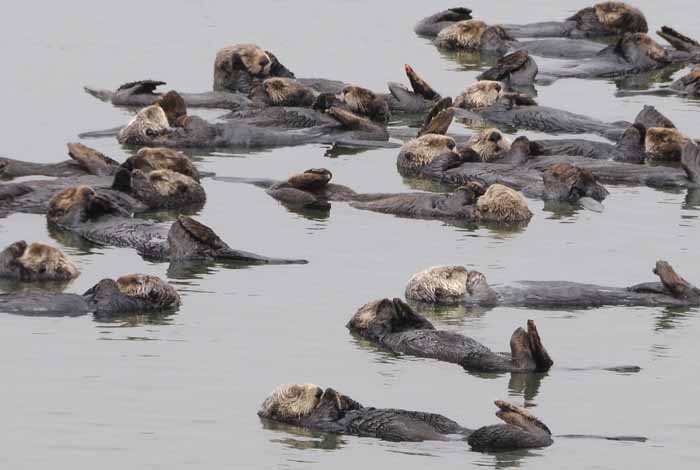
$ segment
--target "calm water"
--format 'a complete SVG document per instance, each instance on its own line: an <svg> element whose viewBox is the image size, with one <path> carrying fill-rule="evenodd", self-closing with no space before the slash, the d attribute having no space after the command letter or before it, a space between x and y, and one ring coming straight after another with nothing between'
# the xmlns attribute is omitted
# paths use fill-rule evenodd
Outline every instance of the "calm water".
<svg viewBox="0 0 700 470"><path fill-rule="evenodd" d="M374 298L402 295L406 280L413 272L435 264L462 264L480 269L494 282L522 279L561 279L623 285L650 280L656 258L669 259L686 278L700 284L700 211L682 194L612 186L605 213L552 213L538 200L528 201L536 216L526 230L516 233L474 230L359 211L338 203L326 219L309 219L288 211L257 188L205 179L208 203L198 216L235 247L275 256L306 257L310 265L232 269L213 265L169 272L167 264L148 264L131 250L78 246L51 237L42 216L16 215L0 220L0 247L19 239L56 243L78 261L83 273L66 290L81 293L102 278L140 271L168 278L183 294L183 307L172 317L131 317L111 323L96 323L92 318L50 319L0 315L0 410L4 443L0 461L3 468L295 468L464 468L469 466L538 468L688 468L699 464L700 419L695 404L700 388L697 363L698 311L610 308L576 312L509 309L425 312L437 326L469 334L495 349L506 350L511 332L533 318L557 365L544 377L509 375L475 376L446 363L387 355L352 338L343 326L359 306ZM175 89L194 91L210 89L213 54L224 44L254 41L275 52L298 76L324 76L383 90L387 81L404 81L402 64L409 63L444 94L456 94L477 75L472 66L456 63L411 32L418 18L454 4L449 0L427 3L351 1L145 2L127 1L102 5L84 1L52 4L17 3L0 18L0 51L4 59L0 85L3 113L3 156L45 162L62 160L79 132L124 124L130 113L95 100L82 92L83 84L111 87L140 78L164 79ZM470 427L495 423L493 399L503 398L536 406L533 411L556 433L638 434L651 438L646 444L558 439L549 449L493 455L470 452L466 443L403 444L265 428L254 413L271 388L284 382L312 382L341 390L364 404L440 412ZM328 167L337 181L361 191L404 191L412 187L395 172L396 150L375 150L353 155L332 156L320 145L253 153L195 154L201 169L223 176L280 177L308 168ZM613 82L567 80L539 89L539 102L608 120L632 119L644 103L655 104L687 134L700 138L698 103L674 98L614 98ZM520 22L565 18L588 1L470 1L477 16L491 22ZM692 36L700 36L697 5L690 0L657 2L637 2L654 28L667 23ZM635 363L644 369L636 375L570 368ZM86 142L120 161L129 154L110 138Z"/></svg>

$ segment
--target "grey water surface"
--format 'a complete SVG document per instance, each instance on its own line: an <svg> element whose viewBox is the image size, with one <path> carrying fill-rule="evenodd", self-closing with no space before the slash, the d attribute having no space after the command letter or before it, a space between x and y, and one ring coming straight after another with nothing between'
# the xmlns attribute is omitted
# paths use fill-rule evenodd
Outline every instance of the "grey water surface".
<svg viewBox="0 0 700 470"><path fill-rule="evenodd" d="M83 273L65 291L82 292L101 279L138 271L168 278L183 294L183 305L177 314L99 322L91 318L30 318L0 314L0 409L2 438L1 468L172 468L467 468L471 466L537 468L698 468L700 433L698 354L700 331L698 309L620 308L568 311L497 308L488 311L422 310L437 326L467 334L498 350L507 350L511 331L533 318L556 366L544 376L508 374L472 375L451 364L386 354L352 337L343 326L359 306L375 298L400 296L410 274L436 264L462 264L484 272L493 283L521 279L581 281L623 286L654 279L651 270L657 258L668 259L686 279L700 284L700 196L641 188L611 187L604 213L545 210L540 200L528 200L535 217L526 229L510 232L399 218L356 210L338 202L327 216L310 217L288 211L258 188L205 178L208 202L198 216L234 247L273 256L309 259L309 265L238 268L210 265L174 268L142 260L134 251L77 244L49 232L43 216L18 214L0 220L0 247L19 239L56 243L76 260ZM213 59L217 49L230 43L255 42L272 51L297 75L339 79L383 91L387 81L405 81L402 64L409 63L442 94L453 95L470 83L479 72L472 58L445 56L411 31L417 19L455 4L452 0L428 2L320 1L254 1L15 2L4 10L0 21L2 156L51 163L66 158L66 142L77 141L77 133L123 125L134 112L102 103L82 91L83 85L110 87L142 78L162 79L178 91L210 90ZM476 454L464 443L390 443L372 439L315 434L287 427L266 427L255 415L260 403L276 384L307 381L334 388L367 405L441 412L469 427L496 423L494 399L528 405L556 433L638 434L650 438L644 443L557 439L550 448L500 454ZM225 176L282 178L306 168L327 167L336 181L360 191L407 191L420 186L397 175L394 148L343 154L318 144L257 152L190 153L202 170ZM614 81L563 80L539 90L539 102L607 120L631 120L644 104L654 104L686 134L700 138L700 102L674 98L639 97L614 98ZM564 18L590 3L586 1L507 1L466 3L486 22L525 22ZM700 36L700 18L696 1L637 1L653 29L666 23L696 38ZM83 141L121 162L131 152L110 138ZM642 372L629 374L582 368L624 364L640 364ZM652 77L667 84L676 75ZM213 118L224 112L191 112ZM451 131L472 132L457 122Z"/></svg>

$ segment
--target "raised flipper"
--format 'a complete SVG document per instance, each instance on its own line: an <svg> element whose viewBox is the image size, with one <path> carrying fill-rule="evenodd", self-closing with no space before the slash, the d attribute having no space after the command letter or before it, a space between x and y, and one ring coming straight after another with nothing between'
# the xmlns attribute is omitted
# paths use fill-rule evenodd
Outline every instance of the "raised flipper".
<svg viewBox="0 0 700 470"><path fill-rule="evenodd" d="M298 259L282 259L270 258L248 252L233 249L227 244L209 227L188 217L181 216L172 225L168 234L170 260L175 261L189 259L212 259L225 260L250 264L307 264L309 261Z"/></svg>
<svg viewBox="0 0 700 470"><path fill-rule="evenodd" d="M467 440L472 449L480 451L505 451L526 448L546 447L552 444L551 432L545 424L525 409L511 404L502 400L496 400L495 404L499 409L495 415L507 424L485 426L474 431Z"/></svg>
<svg viewBox="0 0 700 470"><path fill-rule="evenodd" d="M416 34L428 36L436 36L444 28L456 22L472 19L472 10L464 7L454 7L434 14L418 22L414 28Z"/></svg>
<svg viewBox="0 0 700 470"><path fill-rule="evenodd" d="M95 150L79 143L67 143L70 157L89 173L98 176L109 176L115 174L120 165L118 162Z"/></svg>
<svg viewBox="0 0 700 470"><path fill-rule="evenodd" d="M660 127L665 128L676 128L672 121L662 114L653 106L645 105L636 117L634 123L643 125L646 128Z"/></svg>
<svg viewBox="0 0 700 470"><path fill-rule="evenodd" d="M417 135L417 137L428 134L436 134L445 135L454 118L455 111L452 107L452 100L449 96L442 99L433 107L425 118L422 126Z"/></svg>
<svg viewBox="0 0 700 470"><path fill-rule="evenodd" d="M686 36L667 26L664 26L656 33L664 39L676 49L685 52L694 52L700 50L700 43Z"/></svg>
<svg viewBox="0 0 700 470"><path fill-rule="evenodd" d="M419 95L428 100L432 100L440 98L440 94L435 91L432 87L415 72L409 64L405 64L405 72L408 78L412 88L415 93Z"/></svg>
<svg viewBox="0 0 700 470"><path fill-rule="evenodd" d="M681 158L681 164L687 175L690 181L696 184L700 184L700 150L699 145L689 140L688 141L683 148Z"/></svg>
<svg viewBox="0 0 700 470"><path fill-rule="evenodd" d="M672 266L667 262L662 260L658 260L653 271L660 279L665 288L669 292L675 297L691 301L696 303L700 303L700 289L698 289L676 273Z"/></svg>
<svg viewBox="0 0 700 470"><path fill-rule="evenodd" d="M512 85L529 85L533 84L538 71L536 64L530 57L527 51L523 50L519 50L498 59L496 65L481 73L476 79L481 80L507 81ZM534 65L527 74L523 76L519 76L517 80L512 80L514 74L521 71L525 71L525 68L530 64Z"/></svg>

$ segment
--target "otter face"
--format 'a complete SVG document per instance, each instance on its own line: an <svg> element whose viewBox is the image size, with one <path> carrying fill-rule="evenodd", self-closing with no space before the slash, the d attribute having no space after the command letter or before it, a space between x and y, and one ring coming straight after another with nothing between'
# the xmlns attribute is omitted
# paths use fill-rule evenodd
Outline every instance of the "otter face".
<svg viewBox="0 0 700 470"><path fill-rule="evenodd" d="M276 106L310 106L314 100L314 95L312 91L294 79L277 77L265 79L262 85L263 90L271 105Z"/></svg>
<svg viewBox="0 0 700 470"><path fill-rule="evenodd" d="M117 287L121 293L130 297L146 301L151 308L160 310L174 308L180 305L181 301L180 296L173 286L156 276L140 274L132 274L120 277L116 281Z"/></svg>
<svg viewBox="0 0 700 470"><path fill-rule="evenodd" d="M168 122L171 127L183 127L183 123L187 116L187 108L184 100L175 90L170 90L158 100L155 104L161 107L166 115Z"/></svg>
<svg viewBox="0 0 700 470"><path fill-rule="evenodd" d="M273 60L266 51L254 44L240 44L225 47L217 52L214 67L214 91L249 92L252 78L269 77Z"/></svg>
<svg viewBox="0 0 700 470"><path fill-rule="evenodd" d="M477 152L484 162L489 162L497 160L501 158L510 150L511 142L498 129L490 128L481 131L480 133L471 137L468 142L467 145Z"/></svg>
<svg viewBox="0 0 700 470"><path fill-rule="evenodd" d="M483 49L488 50L501 50L507 47L507 41L512 39L503 28L496 26L488 26L484 22L476 20L467 20L455 23L441 30L437 36L436 43L438 47L449 49L456 49L478 51Z"/></svg>
<svg viewBox="0 0 700 470"><path fill-rule="evenodd" d="M617 43L617 51L629 62L642 67L670 63L668 52L661 46L645 33L631 33L626 35Z"/></svg>
<svg viewBox="0 0 700 470"><path fill-rule="evenodd" d="M434 134L427 134L415 139L410 140L402 146L398 157L397 164L403 175L418 175L423 168L431 163L436 157L446 154L453 154L456 156L455 150L456 144L453 138L444 135Z"/></svg>
<svg viewBox="0 0 700 470"><path fill-rule="evenodd" d="M392 300L387 298L367 303L358 309L346 326L352 331L367 339L376 340L387 334L420 329L434 329L433 325L423 317L416 313L413 309L400 299L396 298Z"/></svg>
<svg viewBox="0 0 700 470"><path fill-rule="evenodd" d="M510 188L500 184L493 184L487 189L486 193L477 200L476 208L479 219L484 222L507 223L514 223L519 224L529 222L533 214L529 209L525 198L518 192Z"/></svg>
<svg viewBox="0 0 700 470"><path fill-rule="evenodd" d="M302 425L306 422L316 421L327 424L340 418L348 411L363 408L360 404L330 388L324 390L315 384L288 384L278 386L264 401L257 413L259 417L294 425Z"/></svg>
<svg viewBox="0 0 700 470"><path fill-rule="evenodd" d="M56 280L63 281L73 279L79 275L79 269L59 249L40 243L33 243L28 246L23 240L14 243L0 253L0 277L8 277L28 281L37 281Z"/></svg>
<svg viewBox="0 0 700 470"><path fill-rule="evenodd" d="M365 115L375 120L386 122L389 118L389 109L388 104L385 99L379 97L370 90L357 86L352 85L344 88L341 92L342 100L348 108L353 112Z"/></svg>
<svg viewBox="0 0 700 470"><path fill-rule="evenodd" d="M627 32L637 32L646 33L648 30L647 22L642 12L638 9L621 2L612 1L597 4L593 7L598 21L607 28L613 30L619 34Z"/></svg>
<svg viewBox="0 0 700 470"><path fill-rule="evenodd" d="M319 190L327 186L332 178L332 173L328 170L324 168L318 169L309 169L300 174L293 175L287 179L287 184L294 188L306 191L312 191Z"/></svg>
<svg viewBox="0 0 700 470"><path fill-rule="evenodd" d="M167 116L161 107L157 105L151 105L139 111L135 117L122 129L118 132L118 140L120 144L137 145L144 145L150 143L157 137L166 134L169 128L169 124Z"/></svg>
<svg viewBox="0 0 700 470"><path fill-rule="evenodd" d="M50 222L65 226L74 226L105 213L114 213L124 215L124 210L118 207L108 200L96 194L94 190L87 186L78 186L64 189L53 196L49 202L49 206L46 219Z"/></svg>
<svg viewBox="0 0 700 470"><path fill-rule="evenodd" d="M170 148L162 147L142 147L135 155L128 158L122 166L131 171L138 169L145 173L149 173L156 170L170 170L187 176L199 182L200 178L199 172L187 155L179 151Z"/></svg>
<svg viewBox="0 0 700 470"><path fill-rule="evenodd" d="M583 197L590 197L600 202L604 200L609 193L603 186L599 184L593 173L586 169L577 167L568 163L561 162L546 169L543 175L543 179L545 187L545 199L564 201L574 203Z"/></svg>
<svg viewBox="0 0 700 470"><path fill-rule="evenodd" d="M659 161L680 161L683 147L688 140L676 129L670 128L658 128L650 128L646 130L645 143L645 152L650 160Z"/></svg>
<svg viewBox="0 0 700 470"><path fill-rule="evenodd" d="M201 185L193 179L185 175L166 169L160 169L146 174L138 170L134 170L131 175L131 186L134 196L153 208L166 208L205 202L205 192Z"/></svg>
<svg viewBox="0 0 700 470"><path fill-rule="evenodd" d="M405 291L405 295L407 299L423 302L448 305L462 302L465 298L478 295L488 286L485 276L479 272L468 270L461 266L435 266L414 274L408 281Z"/></svg>
<svg viewBox="0 0 700 470"><path fill-rule="evenodd" d="M469 273L467 269L461 266L436 266L414 274L408 281L405 291L405 297L412 300L430 303L445 304L458 304L466 293L466 283Z"/></svg>
<svg viewBox="0 0 700 470"><path fill-rule="evenodd" d="M470 109L482 108L492 106L497 102L503 91L503 85L496 81L482 80L476 82L465 89L461 95L455 101L454 106Z"/></svg>

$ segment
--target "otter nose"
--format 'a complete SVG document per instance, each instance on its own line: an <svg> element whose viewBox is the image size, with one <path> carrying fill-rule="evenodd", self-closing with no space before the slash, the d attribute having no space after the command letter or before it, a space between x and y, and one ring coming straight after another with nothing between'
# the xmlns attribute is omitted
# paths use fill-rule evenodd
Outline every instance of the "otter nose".
<svg viewBox="0 0 700 470"><path fill-rule="evenodd" d="M488 140L489 140L496 143L500 141L502 137L501 136L499 132L495 131L494 131L492 132L491 132L488 138Z"/></svg>
<svg viewBox="0 0 700 470"><path fill-rule="evenodd" d="M262 67L263 67L267 66L270 62L269 58L267 57L262 57L259 62Z"/></svg>

